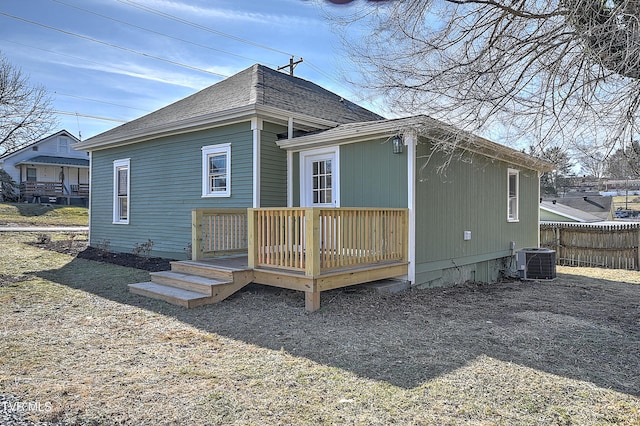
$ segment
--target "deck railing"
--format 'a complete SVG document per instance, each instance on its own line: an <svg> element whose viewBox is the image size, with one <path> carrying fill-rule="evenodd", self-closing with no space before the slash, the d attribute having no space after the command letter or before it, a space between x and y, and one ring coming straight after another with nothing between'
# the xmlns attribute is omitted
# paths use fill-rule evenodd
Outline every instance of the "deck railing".
<svg viewBox="0 0 640 426"><path fill-rule="evenodd" d="M344 268L390 261L407 261L407 209L357 208L262 208L249 210L248 219L249 238L248 259L250 266L286 269L303 272L308 276L316 276L323 272Z"/></svg>
<svg viewBox="0 0 640 426"><path fill-rule="evenodd" d="M23 198L29 197L40 196L60 197L65 196L77 196L86 197L89 193L89 184L82 183L69 185L70 190L67 190L65 186L62 182L51 182L31 181L27 181L20 184L20 193Z"/></svg>
<svg viewBox="0 0 640 426"><path fill-rule="evenodd" d="M32 181L28 181L20 184L20 193L22 197L43 196L63 196L63 184L60 182L48 182Z"/></svg>
<svg viewBox="0 0 640 426"><path fill-rule="evenodd" d="M247 209L196 209L192 211L192 259L197 260L205 258L238 253L246 253L248 245Z"/></svg>

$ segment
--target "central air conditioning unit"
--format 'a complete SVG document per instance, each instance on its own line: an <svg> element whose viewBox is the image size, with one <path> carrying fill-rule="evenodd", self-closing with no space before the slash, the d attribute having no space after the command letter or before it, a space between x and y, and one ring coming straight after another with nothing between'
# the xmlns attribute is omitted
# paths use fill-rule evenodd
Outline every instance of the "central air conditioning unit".
<svg viewBox="0 0 640 426"><path fill-rule="evenodd" d="M523 248L516 253L516 262L519 278L525 280L536 280L541 279L550 280L556 278L556 265L555 250L544 248Z"/></svg>

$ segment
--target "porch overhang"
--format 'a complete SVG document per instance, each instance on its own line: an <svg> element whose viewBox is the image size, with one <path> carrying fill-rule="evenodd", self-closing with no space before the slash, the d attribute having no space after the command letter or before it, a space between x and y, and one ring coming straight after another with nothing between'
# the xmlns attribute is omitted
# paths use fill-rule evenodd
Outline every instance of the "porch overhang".
<svg viewBox="0 0 640 426"><path fill-rule="evenodd" d="M46 156L40 155L23 160L15 164L16 166L25 165L59 166L69 167L84 168L89 169L89 160L87 159L51 156Z"/></svg>
<svg viewBox="0 0 640 426"><path fill-rule="evenodd" d="M392 138L393 136L413 132L421 136L452 147L541 172L553 171L557 166L548 162L462 130L456 128L427 116L420 115L411 117L365 122L343 124L331 129L319 131L305 135L281 140L277 142L278 146L289 151L299 151L333 145L347 144L382 138Z"/></svg>

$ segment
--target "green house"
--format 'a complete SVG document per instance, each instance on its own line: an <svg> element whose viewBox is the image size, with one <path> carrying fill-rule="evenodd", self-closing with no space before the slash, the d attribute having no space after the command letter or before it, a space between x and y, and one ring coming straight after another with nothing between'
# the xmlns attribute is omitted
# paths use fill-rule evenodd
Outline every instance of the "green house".
<svg viewBox="0 0 640 426"><path fill-rule="evenodd" d="M308 310L318 309L320 291L395 276L418 286L444 285L472 280L488 282L515 270L513 259L517 248L538 246L539 196L539 174L553 166L520 152L458 130L425 116L386 119L312 83L257 64L227 79L164 108L77 144L91 154L90 245L108 246L111 251L131 252L136 245L152 241L152 255L195 262L211 258L222 260L236 254L246 258L244 280L306 291ZM164 275L155 285L171 285Z"/></svg>

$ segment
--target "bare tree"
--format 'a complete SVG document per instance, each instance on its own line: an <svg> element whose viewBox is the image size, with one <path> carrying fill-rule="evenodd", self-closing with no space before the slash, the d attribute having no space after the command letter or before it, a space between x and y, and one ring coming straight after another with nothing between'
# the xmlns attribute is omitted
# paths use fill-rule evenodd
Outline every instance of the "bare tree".
<svg viewBox="0 0 640 426"><path fill-rule="evenodd" d="M51 108L51 99L44 87L36 85L30 85L28 77L10 63L0 53L0 154L38 140L54 129L57 124Z"/></svg>
<svg viewBox="0 0 640 426"><path fill-rule="evenodd" d="M539 152L552 145L570 144L567 148L590 141L600 141L592 149L613 152L612 146L622 146L637 138L640 101L640 0L399 0L379 4L363 3L347 17L328 10L333 20L342 27L351 58L363 70L360 74L368 88L383 94L395 112L415 114L421 112L471 132L476 132L512 145L526 146L537 145ZM354 22L366 25L368 35L353 37L349 30Z"/></svg>

